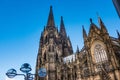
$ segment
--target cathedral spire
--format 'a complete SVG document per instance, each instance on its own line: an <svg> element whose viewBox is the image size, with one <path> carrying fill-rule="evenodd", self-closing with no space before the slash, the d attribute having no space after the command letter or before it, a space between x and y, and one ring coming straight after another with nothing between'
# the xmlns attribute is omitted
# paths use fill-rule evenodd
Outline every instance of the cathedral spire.
<svg viewBox="0 0 120 80"><path fill-rule="evenodd" d="M98 16L98 21L100 25L100 28L102 32L107 33L107 30L101 18Z"/></svg>
<svg viewBox="0 0 120 80"><path fill-rule="evenodd" d="M67 37L67 36L64 24L63 17L61 15L61 19L60 28L60 34L65 37Z"/></svg>
<svg viewBox="0 0 120 80"><path fill-rule="evenodd" d="M120 41L120 34L117 29L118 40L119 39Z"/></svg>
<svg viewBox="0 0 120 80"><path fill-rule="evenodd" d="M40 48L42 46L44 41L43 40L43 32L41 32L40 43Z"/></svg>
<svg viewBox="0 0 120 80"><path fill-rule="evenodd" d="M90 26L90 30L93 29L94 30L95 29L99 30L99 29L93 22L91 17L90 19L90 24L91 22Z"/></svg>
<svg viewBox="0 0 120 80"><path fill-rule="evenodd" d="M50 6L50 10L48 19L47 26L55 27L53 26L55 26L53 13L52 6Z"/></svg>
<svg viewBox="0 0 120 80"><path fill-rule="evenodd" d="M79 53L79 48L77 44L77 48L76 53Z"/></svg>
<svg viewBox="0 0 120 80"><path fill-rule="evenodd" d="M93 22L91 17L90 20L90 27L89 31L89 35L90 37L91 33L100 31L100 27L99 29Z"/></svg>
<svg viewBox="0 0 120 80"><path fill-rule="evenodd" d="M83 34L84 42L86 40L87 36L86 32L84 28L84 26L82 26L83 30Z"/></svg>
<svg viewBox="0 0 120 80"><path fill-rule="evenodd" d="M69 44L70 52L73 53L73 50L71 42L69 36L68 37Z"/></svg>

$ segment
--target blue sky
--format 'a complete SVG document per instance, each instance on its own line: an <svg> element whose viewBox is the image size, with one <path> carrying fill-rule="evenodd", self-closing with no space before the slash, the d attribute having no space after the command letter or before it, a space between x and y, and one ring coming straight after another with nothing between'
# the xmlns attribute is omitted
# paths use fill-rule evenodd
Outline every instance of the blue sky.
<svg viewBox="0 0 120 80"><path fill-rule="evenodd" d="M94 23L99 26L98 23L97 17L97 13L99 13L99 15L102 19L107 28L110 35L114 37L117 37L116 30L118 29L119 33L120 31L120 20L115 9L113 5L112 0L63 0L0 0L0 55L1 53L0 62L0 80L9 80L8 78L6 79L6 74L5 76L6 71L10 68L14 68L20 73L19 69L22 64L26 62L31 64L33 70L31 71L34 73L36 61L36 58L38 50L40 35L40 34L47 22L49 11L50 5L54 6L53 7L53 11L55 20L56 27L57 25L59 29L60 21L60 17L63 16L66 29L67 33L70 37L74 50L75 52L77 45L78 45L80 49L81 49L83 45L82 30L82 26L83 24L88 34L90 23L89 18L92 18ZM13 79L16 80L24 80L23 77L17 77Z"/></svg>

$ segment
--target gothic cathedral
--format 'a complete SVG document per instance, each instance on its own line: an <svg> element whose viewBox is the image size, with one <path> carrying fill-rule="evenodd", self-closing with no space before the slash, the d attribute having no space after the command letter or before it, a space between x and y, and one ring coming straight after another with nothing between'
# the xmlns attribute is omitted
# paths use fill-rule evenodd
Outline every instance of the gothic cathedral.
<svg viewBox="0 0 120 80"><path fill-rule="evenodd" d="M92 19L90 19L90 29L88 35L86 32L83 26L83 33L84 45L82 49L81 50L77 49L76 53L73 53L72 45L69 37L66 32L64 24L63 17L61 17L60 27L60 31L57 30L59 29L55 26L53 13L52 8L51 6L48 18L47 24L44 28L43 32L41 32L38 54L36 64L36 74L37 74L39 69L43 67L46 68L47 72L47 76L43 78L44 77L40 77L37 75L35 76L35 80L120 80L120 34L117 30L118 38L111 37L108 32L103 22L99 16L98 19L100 27L97 27L92 21Z"/></svg>

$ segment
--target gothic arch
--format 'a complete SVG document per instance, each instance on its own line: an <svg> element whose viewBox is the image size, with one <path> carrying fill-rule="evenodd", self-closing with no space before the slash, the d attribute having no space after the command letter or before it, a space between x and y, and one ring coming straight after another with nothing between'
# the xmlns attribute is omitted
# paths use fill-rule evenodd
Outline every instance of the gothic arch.
<svg viewBox="0 0 120 80"><path fill-rule="evenodd" d="M106 45L102 42L98 40L94 42L93 43L91 47L91 50L92 60L94 63L101 62L104 60L108 60L107 52Z"/></svg>

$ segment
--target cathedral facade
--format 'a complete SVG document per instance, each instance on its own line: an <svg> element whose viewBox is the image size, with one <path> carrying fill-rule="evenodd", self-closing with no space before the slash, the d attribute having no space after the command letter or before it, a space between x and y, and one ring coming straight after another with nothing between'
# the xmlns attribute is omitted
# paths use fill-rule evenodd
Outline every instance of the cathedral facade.
<svg viewBox="0 0 120 80"><path fill-rule="evenodd" d="M46 68L47 72L47 73L46 77L40 77L37 75L35 76L35 80L120 80L120 35L118 31L117 30L118 38L111 37L108 32L103 22L99 16L98 18L98 22L99 20L100 27L97 27L92 21L92 19L90 19L90 29L88 35L86 32L83 26L83 33L84 45L82 49L81 50L77 49L76 53L73 53L72 45L69 37L66 32L64 24L63 17L61 17L60 27L60 31L57 30L59 29L55 26L53 13L52 8L51 6L48 18L47 24L44 28L43 32L41 32L38 54L36 64L36 75L41 67Z"/></svg>

